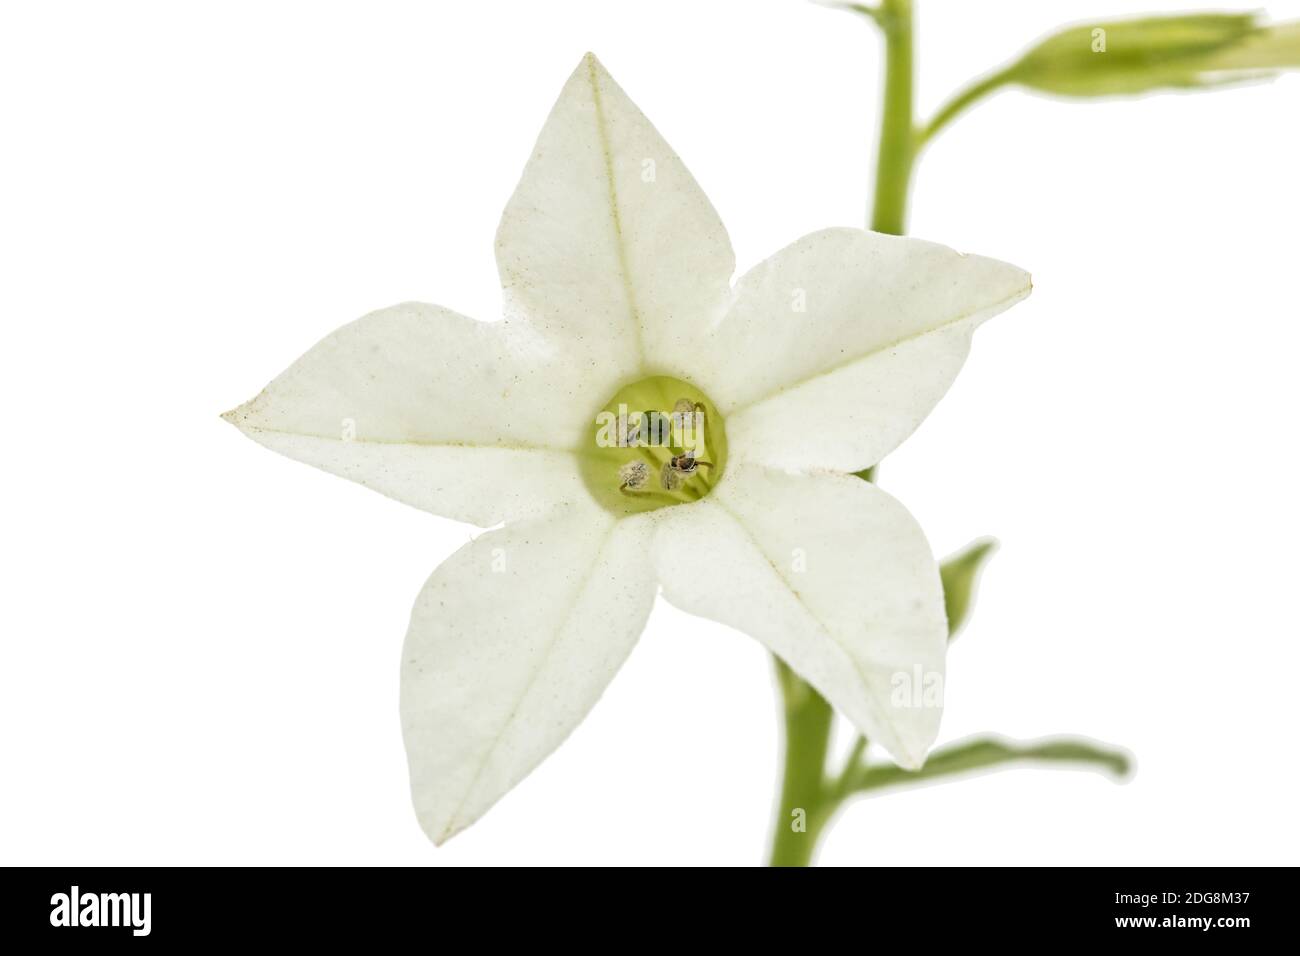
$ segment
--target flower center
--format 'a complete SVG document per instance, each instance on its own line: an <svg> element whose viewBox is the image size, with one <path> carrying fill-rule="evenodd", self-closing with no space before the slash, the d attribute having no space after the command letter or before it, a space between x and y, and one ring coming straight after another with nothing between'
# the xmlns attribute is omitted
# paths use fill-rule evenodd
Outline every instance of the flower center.
<svg viewBox="0 0 1300 956"><path fill-rule="evenodd" d="M727 449L723 420L709 398L691 384L669 376L652 376L622 387L595 416L590 426L590 440L579 456L583 478L594 497L606 509L618 515L635 514L667 506L694 502L706 496L722 477Z"/></svg>

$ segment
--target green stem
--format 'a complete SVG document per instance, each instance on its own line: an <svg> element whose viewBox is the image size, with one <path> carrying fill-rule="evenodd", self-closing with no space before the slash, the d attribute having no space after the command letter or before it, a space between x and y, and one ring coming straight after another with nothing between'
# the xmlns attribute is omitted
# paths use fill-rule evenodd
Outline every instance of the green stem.
<svg viewBox="0 0 1300 956"><path fill-rule="evenodd" d="M914 70L912 0L883 0L876 18L884 34L885 44L884 82L881 126L878 147L875 188L870 227L877 232L901 235L905 232L908 196L916 148L916 134L914 122Z"/></svg>
<svg viewBox="0 0 1300 956"><path fill-rule="evenodd" d="M781 790L774 816L769 866L802 867L810 865L822 831L834 808L830 798L833 787L826 778L825 769L834 712L826 701L779 659L775 659L777 679L781 694L785 747Z"/></svg>
<svg viewBox="0 0 1300 956"><path fill-rule="evenodd" d="M773 866L806 866L812 863L821 834L840 805L855 794L934 782L981 770L1001 769L1028 763L1069 764L1081 769L1107 770L1121 779L1131 771L1130 757L1124 750L1086 740L1065 738L1020 742L998 737L968 738L934 751L920 771L909 771L890 764L872 764L868 759L866 737L858 737L842 770L828 776L827 758L834 713L826 700L778 659L776 665L784 717L784 763L780 796L775 810L769 863ZM905 234L910 183L917 155L922 146L964 110L1006 83L1002 70L976 82L952 98L923 129L917 130L914 108L913 0L883 0L876 6L844 4L849 9L870 17L881 28L886 42L882 115L870 229L899 236ZM875 480L875 466L857 474L868 481ZM951 613L952 623L959 626L961 615Z"/></svg>
<svg viewBox="0 0 1300 956"><path fill-rule="evenodd" d="M1011 68L1006 68L982 77L960 91L944 104L919 134L915 145L918 151L958 116L975 103L1004 86L1008 81Z"/></svg>
<svg viewBox="0 0 1300 956"><path fill-rule="evenodd" d="M837 807L840 780L828 781L826 765L833 717L831 706L810 686L777 659L777 674L783 702L785 749L781 790L773 824L770 866L808 866L812 860L822 831ZM858 12L870 16L882 30L885 40L885 69L881 125L871 229L900 236L905 230L908 192L915 153L912 0L882 0L877 7L853 6ZM873 480L875 468L860 473L862 478Z"/></svg>

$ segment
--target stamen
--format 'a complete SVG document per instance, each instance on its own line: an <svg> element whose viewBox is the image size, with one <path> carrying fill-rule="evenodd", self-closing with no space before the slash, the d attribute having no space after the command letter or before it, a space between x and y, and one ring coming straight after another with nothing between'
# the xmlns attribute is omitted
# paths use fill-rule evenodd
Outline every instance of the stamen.
<svg viewBox="0 0 1300 956"><path fill-rule="evenodd" d="M722 419L704 394L692 384L666 376L653 376L623 386L595 416L592 444L579 449L580 469L591 495L606 509L618 515L631 515L654 509L698 501L709 494L720 479L725 466L726 440Z"/></svg>
<svg viewBox="0 0 1300 956"><path fill-rule="evenodd" d="M618 473L620 480L620 491L639 491L648 484L650 471L649 466L646 462L637 460L628 462L621 466Z"/></svg>

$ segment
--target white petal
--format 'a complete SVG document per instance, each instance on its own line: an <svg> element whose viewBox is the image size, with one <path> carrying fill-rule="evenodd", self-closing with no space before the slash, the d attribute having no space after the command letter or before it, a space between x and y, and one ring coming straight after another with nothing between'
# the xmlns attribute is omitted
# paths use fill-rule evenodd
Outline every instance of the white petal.
<svg viewBox="0 0 1300 956"><path fill-rule="evenodd" d="M622 368L628 376L646 366L674 371L672 361L696 335L719 318L727 300L735 259L725 230L709 202L679 158L594 57L588 54L568 81L546 123L517 189L504 211L497 237L498 263L509 315L521 312L563 348L579 350Z"/></svg>
<svg viewBox="0 0 1300 956"><path fill-rule="evenodd" d="M402 656L401 711L415 808L422 827L439 844L473 822L556 748L587 713L631 650L644 625L656 591L650 556L652 523L648 515L618 521L592 505L566 506L547 516L482 534L447 560L429 579L416 601Z"/></svg>
<svg viewBox="0 0 1300 956"><path fill-rule="evenodd" d="M571 452L592 425L586 413L604 401L612 384L563 356L553 354L535 334L515 323L481 323L433 305L407 304L375 312L330 334L269 384L256 398L224 416L250 437L273 450L357 482L425 510L486 526L586 495Z"/></svg>
<svg viewBox="0 0 1300 956"><path fill-rule="evenodd" d="M806 236L754 268L738 282L734 305L703 347L711 365L703 386L726 415L731 452L734 457L793 470L855 471L873 465L910 435L945 393L965 360L973 330L983 321L1025 297L1031 289L1028 273L1000 261L960 254L934 243L849 229L831 229Z"/></svg>
<svg viewBox="0 0 1300 956"><path fill-rule="evenodd" d="M846 475L792 475L752 465L734 466L711 496L691 506L665 509L656 530L655 559L665 598L687 612L714 619L756 637L820 692L864 734L887 749L904 767L920 767L938 729L947 634L939 570L921 531L903 506L870 483Z"/></svg>

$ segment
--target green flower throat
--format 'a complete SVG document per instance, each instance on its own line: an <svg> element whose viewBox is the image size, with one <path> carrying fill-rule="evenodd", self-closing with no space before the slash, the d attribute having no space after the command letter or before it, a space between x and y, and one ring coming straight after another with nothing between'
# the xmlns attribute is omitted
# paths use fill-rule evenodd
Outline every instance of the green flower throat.
<svg viewBox="0 0 1300 956"><path fill-rule="evenodd" d="M727 448L724 423L715 406L700 390L687 382L668 376L652 376L621 387L592 420L589 440L579 456L584 481L599 504L621 517L702 499L718 484L725 466Z"/></svg>

